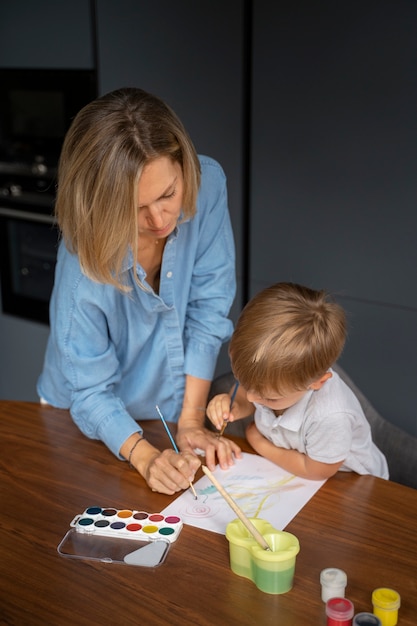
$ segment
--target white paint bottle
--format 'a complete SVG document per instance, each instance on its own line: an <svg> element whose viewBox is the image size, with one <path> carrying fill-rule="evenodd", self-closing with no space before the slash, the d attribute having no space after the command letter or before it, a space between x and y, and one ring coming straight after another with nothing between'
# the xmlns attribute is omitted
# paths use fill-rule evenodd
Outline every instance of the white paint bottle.
<svg viewBox="0 0 417 626"><path fill-rule="evenodd" d="M336 597L343 598L345 595L345 588L347 584L347 575L343 570L335 568L326 568L320 573L321 593L322 601L326 602L330 599Z"/></svg>

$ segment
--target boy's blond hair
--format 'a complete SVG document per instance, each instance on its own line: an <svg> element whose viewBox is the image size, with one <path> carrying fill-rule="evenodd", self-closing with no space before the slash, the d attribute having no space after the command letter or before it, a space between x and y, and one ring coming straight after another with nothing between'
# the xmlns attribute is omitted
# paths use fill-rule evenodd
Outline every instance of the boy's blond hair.
<svg viewBox="0 0 417 626"><path fill-rule="evenodd" d="M234 375L244 388L265 397L265 392L273 391L282 395L307 389L309 385L318 380L340 356L346 339L346 317L343 309L324 291L318 291L292 283L278 283L260 292L246 305L240 316L230 343L229 351Z"/></svg>
<svg viewBox="0 0 417 626"><path fill-rule="evenodd" d="M83 272L90 278L98 282L110 284L123 291L129 290L122 278L123 262L130 248L136 256L138 231L137 224L137 192L139 179L144 166L156 158L167 156L181 164L184 180L182 219L194 217L200 181L200 164L194 147L183 125L171 108L158 98L140 89L134 88L122 88L92 101L77 114L65 138L59 164L56 216L67 247L78 255Z"/></svg>

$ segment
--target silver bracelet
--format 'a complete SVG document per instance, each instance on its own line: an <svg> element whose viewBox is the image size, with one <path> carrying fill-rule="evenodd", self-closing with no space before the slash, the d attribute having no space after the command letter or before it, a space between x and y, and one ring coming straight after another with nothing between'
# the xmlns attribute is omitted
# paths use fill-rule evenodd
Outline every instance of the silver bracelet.
<svg viewBox="0 0 417 626"><path fill-rule="evenodd" d="M144 438L142 435L140 438L136 440L136 441L133 445L129 453L128 460L128 462L131 468L135 469L131 462L132 455L136 447L140 442L144 440Z"/></svg>

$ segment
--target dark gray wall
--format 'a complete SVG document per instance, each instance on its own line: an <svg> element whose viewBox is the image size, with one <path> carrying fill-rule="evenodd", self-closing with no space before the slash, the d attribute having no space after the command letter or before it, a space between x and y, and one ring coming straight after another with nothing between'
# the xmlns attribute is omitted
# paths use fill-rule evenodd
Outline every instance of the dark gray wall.
<svg viewBox="0 0 417 626"><path fill-rule="evenodd" d="M272 282L290 280L334 292L348 311L351 332L341 363L384 416L417 435L417 417L414 408L414 379L416 374L417 314L416 268L417 258L415 235L417 228L416 193L417 136L417 3L413 0L379 0L275 3L259 0L255 3L253 51L253 95L251 232L251 295Z"/></svg>
<svg viewBox="0 0 417 626"><path fill-rule="evenodd" d="M91 3L87 0L72 0L68 3L54 0L2 0L0 8L0 63L2 67L86 68L90 69L94 67L94 49L91 34Z"/></svg>

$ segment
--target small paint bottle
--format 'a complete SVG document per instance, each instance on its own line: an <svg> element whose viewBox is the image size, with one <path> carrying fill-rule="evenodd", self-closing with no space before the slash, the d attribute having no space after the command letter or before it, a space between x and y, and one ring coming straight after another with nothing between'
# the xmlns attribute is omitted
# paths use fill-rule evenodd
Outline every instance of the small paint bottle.
<svg viewBox="0 0 417 626"><path fill-rule="evenodd" d="M341 598L345 596L345 589L347 582L347 575L343 570L335 568L327 568L322 570L320 575L321 591L321 597L323 602L327 602L330 598L335 597Z"/></svg>
<svg viewBox="0 0 417 626"><path fill-rule="evenodd" d="M326 603L327 626L352 626L352 620L354 613L354 606L350 599L334 597L329 599Z"/></svg>
<svg viewBox="0 0 417 626"><path fill-rule="evenodd" d="M352 626L382 626L380 620L377 616L372 613L366 612L362 612L354 615Z"/></svg>
<svg viewBox="0 0 417 626"><path fill-rule="evenodd" d="M401 602L400 595L395 590L387 588L378 588L373 591L372 595L373 613L380 619L382 626L395 626L398 621L398 611Z"/></svg>

